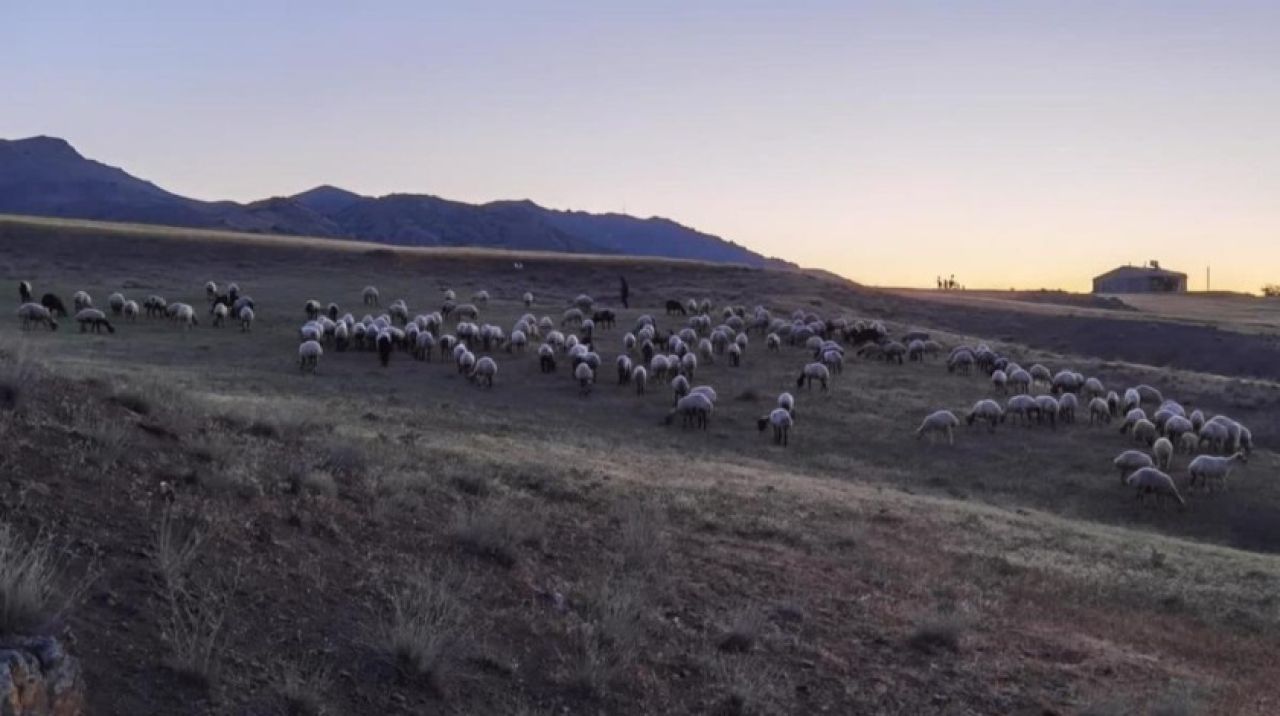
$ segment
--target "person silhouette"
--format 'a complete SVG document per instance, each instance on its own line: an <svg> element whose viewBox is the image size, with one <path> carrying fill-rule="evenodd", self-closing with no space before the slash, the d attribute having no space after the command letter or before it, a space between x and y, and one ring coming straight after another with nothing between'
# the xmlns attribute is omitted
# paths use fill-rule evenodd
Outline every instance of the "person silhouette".
<svg viewBox="0 0 1280 716"><path fill-rule="evenodd" d="M629 288L628 283L624 276L620 276L620 296L621 302L624 308L629 308L628 302L629 296Z"/></svg>

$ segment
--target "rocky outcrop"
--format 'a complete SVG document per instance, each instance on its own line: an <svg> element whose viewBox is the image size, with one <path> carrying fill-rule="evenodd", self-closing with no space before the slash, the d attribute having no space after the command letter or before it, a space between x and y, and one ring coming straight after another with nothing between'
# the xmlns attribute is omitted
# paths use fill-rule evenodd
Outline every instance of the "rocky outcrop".
<svg viewBox="0 0 1280 716"><path fill-rule="evenodd" d="M21 637L0 640L0 716L80 716L86 712L83 676L78 661L64 650L56 639L44 637Z"/></svg>

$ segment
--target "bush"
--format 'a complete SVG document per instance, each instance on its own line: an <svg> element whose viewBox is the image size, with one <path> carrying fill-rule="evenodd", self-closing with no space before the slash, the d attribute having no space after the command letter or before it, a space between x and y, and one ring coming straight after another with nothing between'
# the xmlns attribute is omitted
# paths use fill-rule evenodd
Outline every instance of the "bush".
<svg viewBox="0 0 1280 716"><path fill-rule="evenodd" d="M68 605L70 601L61 598L58 588L62 565L57 556L59 552L51 540L43 536L30 540L23 539L8 524L0 524L0 634L24 634L37 631L49 625Z"/></svg>
<svg viewBox="0 0 1280 716"><path fill-rule="evenodd" d="M435 575L422 574L390 595L390 615L382 630L382 648L394 658L401 669L411 675L424 678L437 693L442 693L450 670L458 662L459 652L466 640L465 626L469 620L460 593L465 585L448 572Z"/></svg>
<svg viewBox="0 0 1280 716"><path fill-rule="evenodd" d="M908 645L912 648L923 653L934 653L944 650L954 652L959 652L960 648L961 637L963 632L963 625L955 618L938 617L924 621L916 627L908 639Z"/></svg>
<svg viewBox="0 0 1280 716"><path fill-rule="evenodd" d="M508 506L494 505L458 513L450 531L450 538L465 552L487 559L505 567L513 567L518 560L517 546L537 541L537 529L527 510L519 510Z"/></svg>

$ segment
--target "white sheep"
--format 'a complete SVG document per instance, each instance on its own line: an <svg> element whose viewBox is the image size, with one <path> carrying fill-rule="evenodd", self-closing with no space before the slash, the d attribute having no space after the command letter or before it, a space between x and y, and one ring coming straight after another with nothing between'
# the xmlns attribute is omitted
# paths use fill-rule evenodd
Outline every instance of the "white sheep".
<svg viewBox="0 0 1280 716"><path fill-rule="evenodd" d="M1235 466L1248 462L1245 453L1238 451L1228 457L1205 455L1198 456L1191 461L1188 468L1190 475L1190 485L1194 486L1198 480L1202 482L1206 490L1211 490L1210 480L1215 480L1221 483L1223 491L1226 487L1226 480Z"/></svg>
<svg viewBox="0 0 1280 716"><path fill-rule="evenodd" d="M498 369L496 362L490 356L483 356L475 364L468 377L470 381L477 384L482 381L485 386L491 388Z"/></svg>
<svg viewBox="0 0 1280 716"><path fill-rule="evenodd" d="M17 314L21 321L22 330L29 330L33 324L42 324L46 326L51 330L56 330L58 325L49 309L42 305L37 303L24 303L17 310Z"/></svg>
<svg viewBox="0 0 1280 716"><path fill-rule="evenodd" d="M995 389L1004 394L1007 391L1008 377L1006 373L1002 370L997 369L991 373L991 381L994 389Z"/></svg>
<svg viewBox="0 0 1280 716"><path fill-rule="evenodd" d="M703 430L707 430L709 426L709 418L714 408L713 403L704 393L692 393L680 399L673 410L668 413L665 419L665 424L671 424L677 414L682 417L682 427L688 427L692 425Z"/></svg>
<svg viewBox="0 0 1280 716"><path fill-rule="evenodd" d="M646 390L648 379L648 373L644 366L636 366L632 371L632 381L635 386L637 394L643 395Z"/></svg>
<svg viewBox="0 0 1280 716"><path fill-rule="evenodd" d="M251 330L255 315L255 314L251 306L244 306L239 311L237 315L241 325L242 332L247 332Z"/></svg>
<svg viewBox="0 0 1280 716"><path fill-rule="evenodd" d="M932 440L934 435L939 434L945 435L949 444L954 444L954 428L959 425L959 421L950 410L938 410L926 417L915 432L918 440L928 433Z"/></svg>
<svg viewBox="0 0 1280 716"><path fill-rule="evenodd" d="M1127 477L1126 483L1132 487L1136 488L1136 498L1140 500L1151 494L1155 495L1157 504L1163 504L1164 499L1173 499L1181 505L1185 505L1185 501L1178 492L1172 478L1168 475L1154 467L1141 467Z"/></svg>
<svg viewBox="0 0 1280 716"><path fill-rule="evenodd" d="M225 303L216 303L213 307L213 318L212 325L215 327L221 327L227 318L229 313L229 309Z"/></svg>
<svg viewBox="0 0 1280 716"><path fill-rule="evenodd" d="M488 290L481 290L474 293L472 297L473 302L484 306L489 301L490 297Z"/></svg>
<svg viewBox="0 0 1280 716"><path fill-rule="evenodd" d="M794 417L796 413L795 410L795 399L790 392L782 392L777 399L777 407L787 410Z"/></svg>
<svg viewBox="0 0 1280 716"><path fill-rule="evenodd" d="M996 428L997 423L1002 422L1004 416L1004 412L1000 405L993 400L987 399L983 399L974 404L966 419L967 424L971 426L977 421L981 420L988 423L989 432L994 432Z"/></svg>
<svg viewBox="0 0 1280 716"><path fill-rule="evenodd" d="M1144 452L1136 450L1126 450L1113 460L1113 464L1119 471L1120 480L1123 483L1126 477L1134 471L1141 468L1154 466L1154 462L1151 456Z"/></svg>
<svg viewBox="0 0 1280 716"><path fill-rule="evenodd" d="M1090 400L1089 406L1090 416L1090 424L1101 423L1110 424L1111 418L1111 411L1106 399L1099 397L1095 397Z"/></svg>
<svg viewBox="0 0 1280 716"><path fill-rule="evenodd" d="M198 320L193 307L188 304L182 303L169 304L172 320L181 324L188 330L198 324Z"/></svg>
<svg viewBox="0 0 1280 716"><path fill-rule="evenodd" d="M670 384L674 394L673 401L673 405L678 403L679 399L689 394L690 387L689 382L683 375L677 375L672 380Z"/></svg>
<svg viewBox="0 0 1280 716"><path fill-rule="evenodd" d="M78 312L86 308L93 308L93 302L91 296L86 292L82 290L74 293L72 298L75 312Z"/></svg>
<svg viewBox="0 0 1280 716"><path fill-rule="evenodd" d="M523 302L526 307L532 307L534 303L534 296L532 292L526 291L523 295Z"/></svg>
<svg viewBox="0 0 1280 716"><path fill-rule="evenodd" d="M139 304L133 300L129 300L123 305L122 313L126 320L132 321L136 320L140 312Z"/></svg>
<svg viewBox="0 0 1280 716"><path fill-rule="evenodd" d="M380 306L380 295L378 289L371 285L364 287L362 295L364 305Z"/></svg>
<svg viewBox="0 0 1280 716"><path fill-rule="evenodd" d="M618 385L625 385L630 383L633 369L633 363L630 357L624 354L621 354L617 357L616 362L618 381Z"/></svg>
<svg viewBox="0 0 1280 716"><path fill-rule="evenodd" d="M117 316L122 315L123 310L126 300L122 293L117 292L111 294L108 298L108 304L113 314Z"/></svg>
<svg viewBox="0 0 1280 716"><path fill-rule="evenodd" d="M792 414L786 409L780 407L772 410L768 416L759 418L757 422L758 430L762 432L768 427L773 426L773 438L775 443L787 446L789 442L789 432L794 422Z"/></svg>
<svg viewBox="0 0 1280 716"><path fill-rule="evenodd" d="M1221 452L1226 450L1227 446L1230 442L1230 435L1227 427L1225 423L1211 421L1204 424L1198 434L1198 447L1203 447L1207 442L1209 450Z"/></svg>
<svg viewBox="0 0 1280 716"><path fill-rule="evenodd" d="M1174 451L1173 443L1166 437L1160 437L1152 444L1152 453L1155 459L1157 467L1163 470L1169 470L1171 465Z"/></svg>
<svg viewBox="0 0 1280 716"><path fill-rule="evenodd" d="M1186 432L1181 435L1177 445L1178 449L1187 454L1192 454L1197 450L1199 442L1199 436L1194 432Z"/></svg>
<svg viewBox="0 0 1280 716"><path fill-rule="evenodd" d="M696 355L692 353L687 353L679 360L679 368L680 372L691 380L693 379L698 366L698 360Z"/></svg>
<svg viewBox="0 0 1280 716"><path fill-rule="evenodd" d="M594 372L588 364L584 362L579 364L574 370L575 379L579 382L580 392L583 396L589 395L591 391L591 387L594 380Z"/></svg>
<svg viewBox="0 0 1280 716"><path fill-rule="evenodd" d="M807 387L812 390L812 385L815 380L819 381L823 391L828 390L828 382L830 378L830 373L826 365L819 362L807 364L803 369L796 382L797 388Z"/></svg>
<svg viewBox="0 0 1280 716"><path fill-rule="evenodd" d="M1007 371L1007 380L1009 388L1020 393L1024 393L1029 392L1033 381L1032 376L1025 370L1016 366Z"/></svg>
<svg viewBox="0 0 1280 716"><path fill-rule="evenodd" d="M766 338L766 346L767 350L775 352L779 351L781 347L781 339L777 333L769 333Z"/></svg>
<svg viewBox="0 0 1280 716"><path fill-rule="evenodd" d="M1159 435L1158 430L1153 422L1143 419L1136 422L1133 426L1132 431L1134 440L1140 442L1144 442L1148 445L1153 445Z"/></svg>
<svg viewBox="0 0 1280 716"><path fill-rule="evenodd" d="M320 343L314 340L309 340L300 344L298 349L299 363L301 372L309 372L314 373L318 364L318 360L323 354L323 349Z"/></svg>

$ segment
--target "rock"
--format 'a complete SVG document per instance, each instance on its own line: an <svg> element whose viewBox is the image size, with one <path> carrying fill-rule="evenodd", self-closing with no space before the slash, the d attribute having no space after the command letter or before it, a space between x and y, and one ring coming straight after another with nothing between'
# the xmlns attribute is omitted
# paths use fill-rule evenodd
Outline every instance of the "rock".
<svg viewBox="0 0 1280 716"><path fill-rule="evenodd" d="M65 651L56 639L45 637L18 637L0 642L0 716L80 716L86 712L84 683L79 662Z"/></svg>

